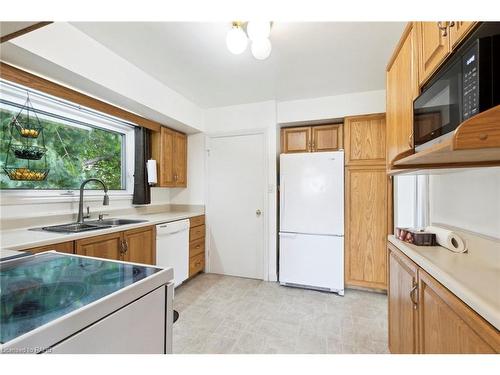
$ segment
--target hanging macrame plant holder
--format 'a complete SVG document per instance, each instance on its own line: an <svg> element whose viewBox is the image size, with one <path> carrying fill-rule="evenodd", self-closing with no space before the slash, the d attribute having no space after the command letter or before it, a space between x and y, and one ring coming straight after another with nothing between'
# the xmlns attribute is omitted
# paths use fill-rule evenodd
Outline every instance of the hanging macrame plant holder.
<svg viewBox="0 0 500 375"><path fill-rule="evenodd" d="M28 92L26 101L20 111L10 120L10 137L4 165L4 170L10 179L16 181L41 181L45 180L49 172L47 161L43 127L30 100Z"/></svg>

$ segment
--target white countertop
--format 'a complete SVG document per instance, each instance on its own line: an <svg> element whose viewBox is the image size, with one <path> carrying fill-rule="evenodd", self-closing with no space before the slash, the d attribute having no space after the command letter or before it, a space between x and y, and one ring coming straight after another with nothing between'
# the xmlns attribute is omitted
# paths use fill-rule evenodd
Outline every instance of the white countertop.
<svg viewBox="0 0 500 375"><path fill-rule="evenodd" d="M9 229L0 231L0 241L2 252L9 250L21 250L58 243L96 236L131 229L154 225L162 223L185 219L204 214L203 208L183 211L175 211L156 213L142 214L114 215L111 217L117 217L121 219L128 219L147 220L147 222L117 226L115 227L78 233L72 233L68 234L52 232L27 230L30 228ZM38 225L38 227L48 225L54 225L67 223L68 221L64 222Z"/></svg>
<svg viewBox="0 0 500 375"><path fill-rule="evenodd" d="M498 243L492 242L488 249L469 247L469 253L458 254L439 246L417 246L398 240L392 234L388 240L423 269L437 280L491 324L500 330L500 247Z"/></svg>

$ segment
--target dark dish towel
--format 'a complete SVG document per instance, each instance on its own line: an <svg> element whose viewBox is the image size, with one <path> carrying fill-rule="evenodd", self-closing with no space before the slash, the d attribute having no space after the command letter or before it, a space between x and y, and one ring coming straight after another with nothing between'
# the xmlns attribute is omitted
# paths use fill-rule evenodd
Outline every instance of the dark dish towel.
<svg viewBox="0 0 500 375"><path fill-rule="evenodd" d="M132 204L151 204L150 187L148 183L146 163L151 158L150 139L151 135L150 130L142 127L136 127L134 131L135 135L135 155L134 178L134 188Z"/></svg>

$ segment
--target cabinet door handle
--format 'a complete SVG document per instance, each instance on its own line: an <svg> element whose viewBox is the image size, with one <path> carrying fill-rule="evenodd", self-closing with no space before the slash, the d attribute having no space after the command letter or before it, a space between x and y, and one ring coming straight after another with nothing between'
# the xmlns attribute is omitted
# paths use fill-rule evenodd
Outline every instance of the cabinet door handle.
<svg viewBox="0 0 500 375"><path fill-rule="evenodd" d="M441 21L437 22L437 24L438 27L441 31L442 36L445 37L447 36L449 22L444 22Z"/></svg>
<svg viewBox="0 0 500 375"><path fill-rule="evenodd" d="M415 299L415 293L418 289L418 284L417 282L413 281L413 287L410 292L410 298L413 304L413 309L417 310L416 309L418 308L418 300Z"/></svg>
<svg viewBox="0 0 500 375"><path fill-rule="evenodd" d="M312 149L313 153L316 149L315 146L316 148L315 144L315 143L316 142L312 141Z"/></svg>
<svg viewBox="0 0 500 375"><path fill-rule="evenodd" d="M123 255L125 253L125 249L124 240L120 240L120 255Z"/></svg>
<svg viewBox="0 0 500 375"><path fill-rule="evenodd" d="M413 144L413 134L410 134L408 140L408 144L411 150L412 148L413 150L414 145Z"/></svg>

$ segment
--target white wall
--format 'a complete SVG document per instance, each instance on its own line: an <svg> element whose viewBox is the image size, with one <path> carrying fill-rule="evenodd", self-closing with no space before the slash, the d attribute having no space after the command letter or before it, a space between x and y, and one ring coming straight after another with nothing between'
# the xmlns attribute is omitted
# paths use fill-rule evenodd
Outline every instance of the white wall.
<svg viewBox="0 0 500 375"><path fill-rule="evenodd" d="M340 118L347 116L385 112L385 90L378 90L376 91L371 91L332 96L298 100L278 102L277 107L277 122L281 124L293 122Z"/></svg>
<svg viewBox="0 0 500 375"><path fill-rule="evenodd" d="M204 133L199 133L198 134L188 135L187 177L187 188L181 188L167 189L170 191L169 195L171 204L180 204L205 205L205 158L206 150Z"/></svg>
<svg viewBox="0 0 500 375"><path fill-rule="evenodd" d="M276 160L277 148L276 105L274 101L263 102L208 109L205 115L205 127L207 134L226 133L259 129L266 129L268 146L267 152L268 164L268 207L267 211L268 229L268 276L270 281L277 281L277 248L276 244L277 232L277 213L276 190Z"/></svg>
<svg viewBox="0 0 500 375"><path fill-rule="evenodd" d="M500 168L484 168L475 170L463 171L430 176L429 187L430 219L432 224L442 223L500 239Z"/></svg>
<svg viewBox="0 0 500 375"><path fill-rule="evenodd" d="M415 176L395 176L393 180L394 182L394 227L416 227L416 180Z"/></svg>

